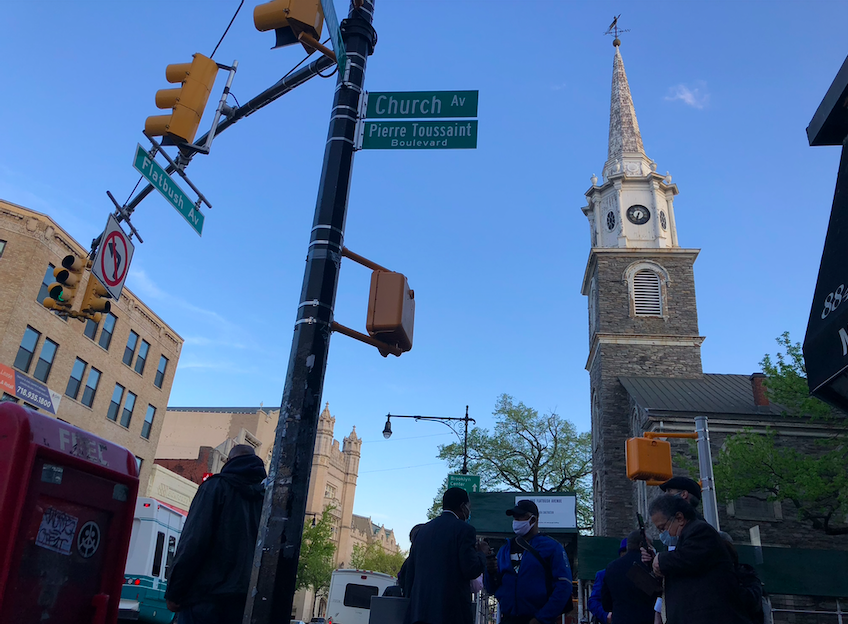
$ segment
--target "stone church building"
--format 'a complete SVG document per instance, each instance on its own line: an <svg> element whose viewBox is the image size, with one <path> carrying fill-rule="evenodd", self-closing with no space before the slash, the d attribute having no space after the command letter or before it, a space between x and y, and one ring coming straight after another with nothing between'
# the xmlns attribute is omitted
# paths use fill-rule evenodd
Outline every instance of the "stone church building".
<svg viewBox="0 0 848 624"><path fill-rule="evenodd" d="M625 441L646 431L694 432L694 417L704 415L708 418L714 462L726 437L747 427L763 433L767 426L776 431L784 444L813 449L815 441L830 434L826 425L804 419L782 417L780 407L770 404L762 386L762 375L704 374L700 349L705 338L699 332L694 269L699 250L680 246L675 216L678 186L646 155L620 50L620 41L615 40L608 150L600 179L593 175L583 211L590 225L591 247L581 290L588 299L589 321L589 352L586 367L590 375L595 535L621 538L636 527L636 512L646 515L648 503L660 490L626 478ZM770 503L754 496L727 502L719 494L720 527L730 533L738 544L750 543L749 528L759 525L764 546L797 546L801 537L805 548L848 550L848 536L827 536L800 522L791 504ZM689 453L686 441L672 442L673 453ZM687 474L680 461L674 468L676 474Z"/></svg>

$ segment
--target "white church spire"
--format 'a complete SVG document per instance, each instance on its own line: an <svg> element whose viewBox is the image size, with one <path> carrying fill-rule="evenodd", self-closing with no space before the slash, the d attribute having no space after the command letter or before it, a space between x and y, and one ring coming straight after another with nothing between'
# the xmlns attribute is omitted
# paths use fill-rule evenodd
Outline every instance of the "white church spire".
<svg viewBox="0 0 848 624"><path fill-rule="evenodd" d="M611 89L608 158L604 165L602 180L592 175L592 186L586 193L588 204L583 210L590 222L593 248L673 248L678 246L674 215L673 198L678 192L677 186L671 183L671 177L657 174L657 165L646 155L620 50L620 40L616 37Z"/></svg>
<svg viewBox="0 0 848 624"><path fill-rule="evenodd" d="M642 139L620 50L620 43L617 38L614 43L615 49L611 94L608 157L609 161L620 160L625 153L645 155Z"/></svg>

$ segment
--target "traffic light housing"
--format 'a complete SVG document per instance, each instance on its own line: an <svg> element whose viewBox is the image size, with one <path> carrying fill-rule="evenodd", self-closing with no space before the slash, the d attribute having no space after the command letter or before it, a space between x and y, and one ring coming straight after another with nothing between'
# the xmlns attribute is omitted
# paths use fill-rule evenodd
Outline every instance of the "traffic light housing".
<svg viewBox="0 0 848 624"><path fill-rule="evenodd" d="M324 18L323 11L320 0L273 0L268 3L257 5L254 10L254 22L256 29L262 32L275 29L276 37L276 48L290 45L298 42L300 33L305 33L317 41L320 41ZM314 48L301 41L308 54L314 52Z"/></svg>
<svg viewBox="0 0 848 624"><path fill-rule="evenodd" d="M626 465L627 477L632 480L657 481L663 482L673 477L672 468L671 447L670 443L664 440L641 437L637 437L626 440Z"/></svg>
<svg viewBox="0 0 848 624"><path fill-rule="evenodd" d="M415 306L414 291L410 289L406 277L399 273L379 270L372 273L367 315L366 328L370 336L382 342L396 347L404 353L412 349Z"/></svg>
<svg viewBox="0 0 848 624"><path fill-rule="evenodd" d="M61 267L54 268L54 276L57 281L52 283L48 286L48 297L44 299L43 306L49 309L70 311L86 262L70 253L61 260Z"/></svg>
<svg viewBox="0 0 848 624"><path fill-rule="evenodd" d="M191 63L172 64L166 67L166 80L171 83L181 83L181 87L157 91L155 99L157 107L163 109L172 108L171 114L147 117L145 124L145 133L150 136L167 136L177 143L181 141L192 143L194 139L217 75L218 68L217 63L201 54L195 53Z"/></svg>
<svg viewBox="0 0 848 624"><path fill-rule="evenodd" d="M111 310L111 303L108 299L109 293L92 272L89 276L88 282L85 290L79 314L99 323L102 317L102 313L109 313Z"/></svg>

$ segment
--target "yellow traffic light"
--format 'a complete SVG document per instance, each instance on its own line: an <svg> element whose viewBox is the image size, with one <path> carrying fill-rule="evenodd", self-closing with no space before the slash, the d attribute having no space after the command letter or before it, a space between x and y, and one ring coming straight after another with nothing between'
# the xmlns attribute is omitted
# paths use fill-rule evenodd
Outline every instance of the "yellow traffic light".
<svg viewBox="0 0 848 624"><path fill-rule="evenodd" d="M145 124L145 132L150 136L169 136L189 143L193 142L218 71L218 66L214 61L196 52L191 63L173 64L166 67L166 80L171 83L182 83L181 87L157 91L155 100L158 108L165 109L172 108L172 114L147 117Z"/></svg>
<svg viewBox="0 0 848 624"><path fill-rule="evenodd" d="M316 41L320 41L324 18L320 0L273 0L268 3L257 5L254 10L254 22L256 29L262 32L275 29L276 37L276 48L298 43L301 33L307 35ZM311 53L315 49L302 40L301 42L307 52Z"/></svg>
<svg viewBox="0 0 848 624"><path fill-rule="evenodd" d="M57 281L50 284L48 288L48 297L43 300L43 306L49 309L70 311L85 265L84 261L71 254L64 257L61 263L61 267L54 268L54 276Z"/></svg>
<svg viewBox="0 0 848 624"><path fill-rule="evenodd" d="M670 443L664 440L654 439L643 437L637 437L626 440L626 465L627 477L632 480L656 481L663 482L672 477L672 460Z"/></svg>
<svg viewBox="0 0 848 624"><path fill-rule="evenodd" d="M414 291L409 288L406 277L402 274L388 271L373 271L371 281L366 326L369 335L379 341L396 347L404 353L412 349L415 306Z"/></svg>
<svg viewBox="0 0 848 624"><path fill-rule="evenodd" d="M109 294L107 290L91 272L85 290L80 311L81 315L94 321L99 323L102 317L101 313L108 313L111 309L111 302L108 300Z"/></svg>

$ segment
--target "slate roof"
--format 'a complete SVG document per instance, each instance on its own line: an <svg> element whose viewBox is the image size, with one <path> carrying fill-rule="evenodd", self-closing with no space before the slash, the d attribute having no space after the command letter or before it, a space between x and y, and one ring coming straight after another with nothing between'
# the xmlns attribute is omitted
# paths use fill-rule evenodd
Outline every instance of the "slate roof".
<svg viewBox="0 0 848 624"><path fill-rule="evenodd" d="M740 415L781 415L781 408L773 403L768 406L755 406L751 381L749 375L723 374L705 374L702 378L689 379L656 377L620 377L619 380L633 399L641 408L654 412L669 412Z"/></svg>

